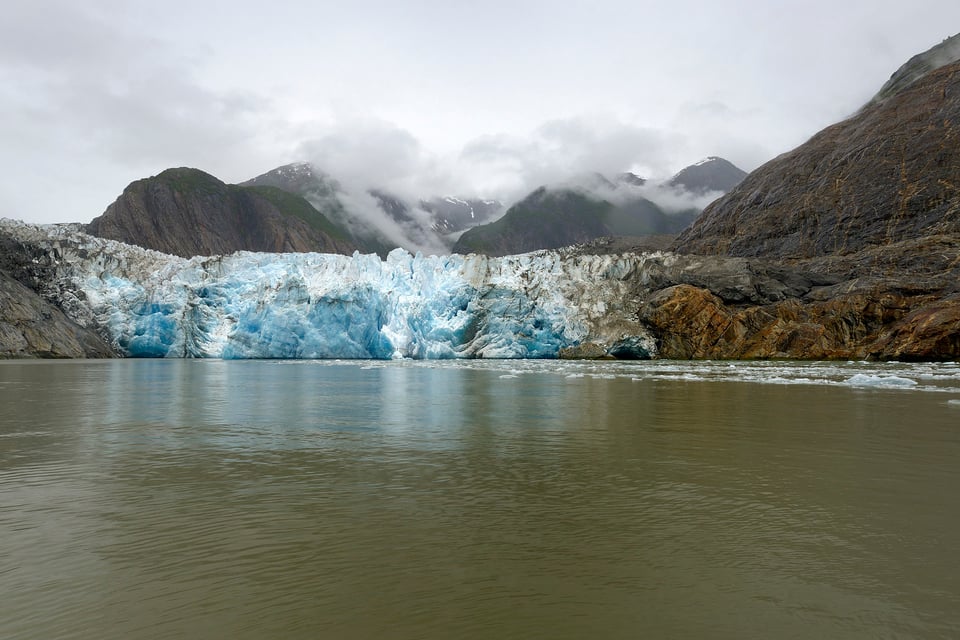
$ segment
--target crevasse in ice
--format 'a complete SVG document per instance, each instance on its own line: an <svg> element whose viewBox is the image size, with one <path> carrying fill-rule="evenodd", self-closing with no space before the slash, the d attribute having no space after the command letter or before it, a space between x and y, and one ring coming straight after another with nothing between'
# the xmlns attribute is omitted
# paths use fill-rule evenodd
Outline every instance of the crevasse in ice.
<svg viewBox="0 0 960 640"><path fill-rule="evenodd" d="M637 269L637 256L564 256L551 251L498 258L479 256L422 256L395 249L384 261L375 255L277 254L241 252L225 256L180 258L89 236L67 228L21 225L14 231L46 246L56 261L59 304L81 323L98 325L124 354L139 357L300 358L556 358L562 349L589 341L626 339L655 351L653 340L637 326L626 334L610 334L611 321L618 331L630 321L618 306L626 294L626 279Z"/></svg>

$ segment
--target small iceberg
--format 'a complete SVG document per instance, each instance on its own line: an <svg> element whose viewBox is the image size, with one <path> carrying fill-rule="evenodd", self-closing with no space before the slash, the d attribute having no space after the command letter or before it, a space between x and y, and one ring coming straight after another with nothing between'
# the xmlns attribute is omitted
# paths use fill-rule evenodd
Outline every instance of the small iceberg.
<svg viewBox="0 0 960 640"><path fill-rule="evenodd" d="M848 385L856 387L906 388L910 388L915 386L919 383L911 379L893 375L884 375L856 374L845 381Z"/></svg>

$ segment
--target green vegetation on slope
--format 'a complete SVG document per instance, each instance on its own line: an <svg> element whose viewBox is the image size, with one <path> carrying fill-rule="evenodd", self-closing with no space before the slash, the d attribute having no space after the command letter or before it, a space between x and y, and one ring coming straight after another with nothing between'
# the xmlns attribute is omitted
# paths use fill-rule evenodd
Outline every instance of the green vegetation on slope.
<svg viewBox="0 0 960 640"><path fill-rule="evenodd" d="M303 197L273 186L248 186L228 185L212 175L198 169L181 167L168 169L151 179L167 185L173 190L180 193L198 195L251 195L262 198L274 206L282 215L295 217L305 222L312 228L339 240L349 240L349 235L344 229L332 222Z"/></svg>
<svg viewBox="0 0 960 640"><path fill-rule="evenodd" d="M299 218L315 229L323 232L334 238L342 240L349 240L349 235L346 231L332 222L305 199L300 196L276 187L268 186L244 187L232 186L233 189L250 193L263 198L275 206L282 214Z"/></svg>
<svg viewBox="0 0 960 640"><path fill-rule="evenodd" d="M207 195L222 194L226 192L228 188L226 184L217 178L198 169L182 167L165 170L153 178L148 178L138 181L143 183L153 181L157 181L167 185L174 191L185 193L199 193Z"/></svg>
<svg viewBox="0 0 960 640"><path fill-rule="evenodd" d="M492 223L476 227L463 234L452 250L457 253L481 253L489 255L504 255L542 249L557 248L602 236L608 233L604 220L613 206L608 202L593 199L582 193L570 190L551 190L541 187L509 209L503 217Z"/></svg>
<svg viewBox="0 0 960 640"><path fill-rule="evenodd" d="M696 209L668 215L652 201L638 197L618 205L571 189L552 190L542 187L509 209L503 217L492 223L475 227L464 233L452 250L457 253L477 253L497 256L572 245L607 236L645 236L674 234L686 227L699 214Z"/></svg>

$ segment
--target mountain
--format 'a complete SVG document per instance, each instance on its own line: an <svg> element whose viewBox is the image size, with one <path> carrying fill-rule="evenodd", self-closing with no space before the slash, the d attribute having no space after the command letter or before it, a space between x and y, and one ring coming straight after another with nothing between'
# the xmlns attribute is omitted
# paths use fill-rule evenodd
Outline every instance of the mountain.
<svg viewBox="0 0 960 640"><path fill-rule="evenodd" d="M499 220L467 230L452 248L454 253L480 253L497 256L554 248L587 242L603 237L632 237L636 246L643 244L642 238L652 236L670 236L687 227L701 212L693 205L695 197L721 189L723 185L735 183L744 173L726 160L714 157L683 170L667 183L675 195L686 196L691 202L685 210L669 212L652 200L657 194L656 189L642 189L648 184L645 179L632 173L621 173L613 181L598 173L586 174L570 181L573 186L541 187L511 207Z"/></svg>
<svg viewBox="0 0 960 640"><path fill-rule="evenodd" d="M639 196L613 202L580 190L566 188L552 189L541 187L513 206L497 221L470 229L464 233L453 247L453 253L476 253L499 256L522 253L542 249L551 249L589 242L598 238L658 236L675 234L690 223L700 211L694 209L668 215L652 201Z"/></svg>
<svg viewBox="0 0 960 640"><path fill-rule="evenodd" d="M680 171L667 182L668 186L681 188L691 193L701 195L711 192L728 192L736 186L746 177L747 173L723 158L711 156Z"/></svg>
<svg viewBox="0 0 960 640"><path fill-rule="evenodd" d="M954 62L931 71L882 100L871 102L853 117L825 129L799 147L772 160L749 175L736 188L707 207L699 219L676 240L674 247L678 252L795 259L851 253L908 239L960 232L960 63Z"/></svg>
<svg viewBox="0 0 960 640"><path fill-rule="evenodd" d="M486 199L464 199L454 196L425 198L415 202L409 202L383 189L369 189L364 195L373 199L372 205L387 216L377 223L378 215L370 215L370 211L360 219L346 208L342 202L345 192L335 180L309 163L299 162L279 167L240 184L244 186L270 185L304 197L328 218L347 230L353 242L360 247L362 252L376 252L382 257L401 244L407 249L414 250L419 246L451 245L452 241L445 237L485 222L499 213L504 206L499 201ZM426 216L413 214L416 207L426 212Z"/></svg>
<svg viewBox="0 0 960 640"><path fill-rule="evenodd" d="M339 187L335 180L318 170L309 163L299 162L279 167L244 182L239 185L254 187L264 186L275 187L301 196L316 205L321 204L317 208L322 212L328 207L337 208L342 206L337 197L337 191Z"/></svg>
<svg viewBox="0 0 960 640"><path fill-rule="evenodd" d="M553 190L541 187L508 209L507 213L495 222L473 228L465 232L453 247L453 252L459 254L475 253L496 256L524 253L538 249L551 249L583 242L609 234L605 219L614 207L611 203L593 198L581 192L569 189Z"/></svg>
<svg viewBox="0 0 960 640"><path fill-rule="evenodd" d="M960 61L946 62L917 75L918 61L940 60L943 48L912 60L893 76L894 86L848 119L823 130L801 146L766 163L706 210L673 244L674 253L642 254L604 239L517 257L463 256L423 257L395 250L382 260L370 255L293 254L263 257L243 252L198 262L95 238L68 226L0 222L0 356L93 355L100 335L123 355L254 357L535 357L788 358L862 360L960 360L960 117ZM656 210L638 199L669 190L617 180L589 192L571 188L539 189L511 208L500 221L464 232L478 250L496 254L529 250L531 244L569 244L615 230L655 216ZM180 169L131 185L101 224L118 220L141 224L131 235L173 234L179 246L232 224L243 227L245 210L269 206L288 226L301 219L274 204L291 194L229 186L199 171Z"/></svg>
<svg viewBox="0 0 960 640"><path fill-rule="evenodd" d="M616 182L619 183L635 186L643 186L647 183L646 179L632 172L625 172L620 174L616 178Z"/></svg>
<svg viewBox="0 0 960 640"><path fill-rule="evenodd" d="M710 255L743 261L746 272L724 284L691 281L659 290L646 297L637 314L656 337L662 356L680 358L788 357L953 360L960 358L960 67L957 35L908 61L867 105L852 117L820 131L803 145L764 164L711 206L672 244L675 251L705 260L699 276L707 275ZM775 272L782 281L795 283L776 297L762 300L743 298L744 285L759 272Z"/></svg>
<svg viewBox="0 0 960 640"><path fill-rule="evenodd" d="M93 235L185 257L229 253L241 250L275 252L311 252L352 253L356 248L344 232L301 197L272 186L244 186L228 185L211 175L197 169L178 168L165 170L156 176L132 182L106 211L85 227Z"/></svg>
<svg viewBox="0 0 960 640"><path fill-rule="evenodd" d="M357 249L363 253L376 253L382 257L398 246L377 229L354 219L341 201L340 186L335 180L309 163L299 162L281 166L238 184L242 187L269 187L276 188L303 198L325 217L340 229Z"/></svg>
<svg viewBox="0 0 960 640"><path fill-rule="evenodd" d="M960 59L960 34L947 38L939 44L924 52L916 55L898 69L871 100L871 104L883 101L899 93L909 85L929 72L956 61Z"/></svg>
<svg viewBox="0 0 960 640"><path fill-rule="evenodd" d="M431 214L433 229L443 235L455 233L480 225L488 221L502 211L504 204L497 200L472 198L464 199L454 196L436 197L420 201L420 207Z"/></svg>

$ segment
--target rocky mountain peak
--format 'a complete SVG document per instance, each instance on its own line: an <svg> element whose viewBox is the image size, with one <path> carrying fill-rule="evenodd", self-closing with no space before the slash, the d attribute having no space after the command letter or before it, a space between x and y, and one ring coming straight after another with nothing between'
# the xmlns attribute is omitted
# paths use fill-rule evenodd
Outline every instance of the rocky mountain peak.
<svg viewBox="0 0 960 640"><path fill-rule="evenodd" d="M890 245L905 240L960 232L960 126L960 61L936 68L884 100L871 103L855 116L822 130L803 145L768 162L745 178L736 188L707 207L698 220L679 237L673 246L677 252L794 259L853 253L871 246Z"/></svg>
<svg viewBox="0 0 960 640"><path fill-rule="evenodd" d="M344 234L303 198L275 187L265 185L246 187L230 185L199 169L180 167L165 170L155 176L136 181L127 186L117 200L87 226L86 231L94 235L185 257L231 253L240 250L280 252L320 251L350 253L356 248Z"/></svg>
<svg viewBox="0 0 960 640"><path fill-rule="evenodd" d="M632 172L623 172L616 177L616 182L620 184L625 184L633 186L643 186L647 183L646 179Z"/></svg>
<svg viewBox="0 0 960 640"><path fill-rule="evenodd" d="M680 187L692 193L701 194L712 192L727 192L741 182L748 174L725 159L715 156L710 156L681 170L666 183L670 187Z"/></svg>
<svg viewBox="0 0 960 640"><path fill-rule="evenodd" d="M943 66L960 60L960 33L946 39L922 53L915 55L897 70L874 97L870 103L880 102L895 95L928 73Z"/></svg>

